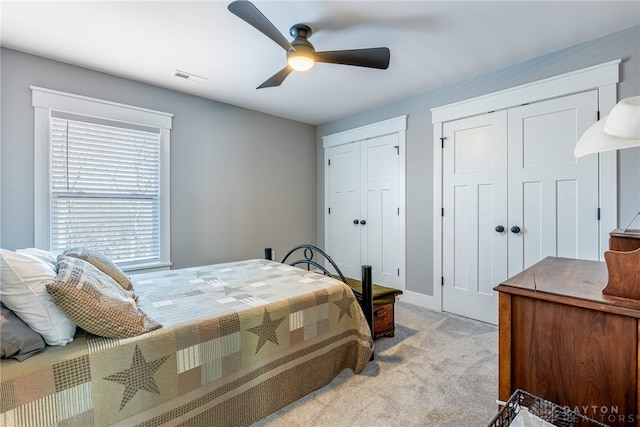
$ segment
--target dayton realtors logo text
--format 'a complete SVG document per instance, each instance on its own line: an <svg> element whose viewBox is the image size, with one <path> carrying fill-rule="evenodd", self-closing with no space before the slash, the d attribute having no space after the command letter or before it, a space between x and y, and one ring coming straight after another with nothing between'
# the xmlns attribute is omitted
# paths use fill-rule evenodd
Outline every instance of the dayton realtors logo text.
<svg viewBox="0 0 640 427"><path fill-rule="evenodd" d="M636 414L619 414L619 406L606 406L588 405L586 406L565 407L566 410L571 410L574 412L601 422L604 423L635 423L636 421L640 421L640 416Z"/></svg>

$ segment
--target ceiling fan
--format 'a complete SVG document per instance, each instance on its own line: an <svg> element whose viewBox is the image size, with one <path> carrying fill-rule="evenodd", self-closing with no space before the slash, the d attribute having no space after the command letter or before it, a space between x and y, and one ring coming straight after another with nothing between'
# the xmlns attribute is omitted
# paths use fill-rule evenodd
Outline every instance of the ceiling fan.
<svg viewBox="0 0 640 427"><path fill-rule="evenodd" d="M390 52L387 47L317 52L313 46L308 40L312 33L311 28L304 24L296 24L291 27L290 33L294 40L289 42L267 18L250 2L246 0L236 0L228 5L228 10L257 29L287 51L287 65L260 85L256 89L279 86L292 71L305 71L311 68L315 62L319 62L348 65L380 69L387 69L389 64Z"/></svg>

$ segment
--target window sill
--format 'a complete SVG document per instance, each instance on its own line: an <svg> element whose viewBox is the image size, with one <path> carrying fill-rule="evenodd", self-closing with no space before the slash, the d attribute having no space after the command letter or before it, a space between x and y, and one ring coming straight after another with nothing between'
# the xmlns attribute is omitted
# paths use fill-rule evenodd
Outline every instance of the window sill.
<svg viewBox="0 0 640 427"><path fill-rule="evenodd" d="M133 264L119 267L125 272L131 274L139 274L152 272L159 271L165 271L170 270L172 263L170 262L152 262L154 263L149 263Z"/></svg>

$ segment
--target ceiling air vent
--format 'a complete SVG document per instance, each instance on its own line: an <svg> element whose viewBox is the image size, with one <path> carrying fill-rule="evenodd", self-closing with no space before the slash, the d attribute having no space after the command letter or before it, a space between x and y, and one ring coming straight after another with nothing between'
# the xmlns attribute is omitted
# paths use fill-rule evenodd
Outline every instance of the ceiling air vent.
<svg viewBox="0 0 640 427"><path fill-rule="evenodd" d="M183 71L179 70L175 70L174 75L175 76L187 80L202 83L208 80L207 79L207 78L190 73Z"/></svg>

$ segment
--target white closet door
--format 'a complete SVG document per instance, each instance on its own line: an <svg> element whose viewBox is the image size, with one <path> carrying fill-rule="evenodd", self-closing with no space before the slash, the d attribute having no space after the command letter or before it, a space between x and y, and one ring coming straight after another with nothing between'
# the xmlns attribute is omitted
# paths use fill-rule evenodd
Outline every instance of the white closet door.
<svg viewBox="0 0 640 427"><path fill-rule="evenodd" d="M398 270L401 264L400 235L399 186L399 173L398 134L393 134L361 141L361 223L361 245L362 251L361 256L362 264L371 264L374 283L390 287L402 288Z"/></svg>
<svg viewBox="0 0 640 427"><path fill-rule="evenodd" d="M328 218L329 235L327 251L346 277L361 278L361 273L360 212L360 143L350 143L329 149L330 166L328 167L329 181L329 202L330 212Z"/></svg>
<svg viewBox="0 0 640 427"><path fill-rule="evenodd" d="M580 135L596 120L598 100L596 90L455 121L443 124L443 134L446 138L443 150L443 310L493 323L497 323L497 296L491 289L505 279L518 273L546 257L551 256L597 260L599 255L598 188L598 156L586 156L578 160L572 154ZM504 232L493 231L496 226L504 226Z"/></svg>
<svg viewBox="0 0 640 427"><path fill-rule="evenodd" d="M573 154L577 140L596 119L598 102L596 90L510 109L508 113L508 127L509 149L508 155L509 197L509 229L514 226L521 228L519 233L509 232L509 276L516 274L548 256L597 260L599 252L598 193L598 156L586 156L577 160Z"/></svg>
<svg viewBox="0 0 640 427"><path fill-rule="evenodd" d="M492 323L497 323L497 296L492 288L507 278L507 144L506 111L501 111L444 123L443 134L446 138L443 150L443 275L444 279L443 296L443 310ZM504 227L506 231L495 231L498 226Z"/></svg>

